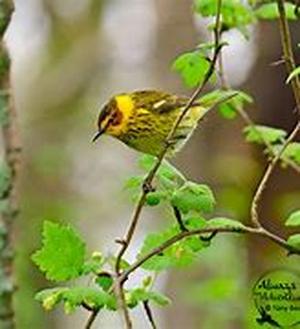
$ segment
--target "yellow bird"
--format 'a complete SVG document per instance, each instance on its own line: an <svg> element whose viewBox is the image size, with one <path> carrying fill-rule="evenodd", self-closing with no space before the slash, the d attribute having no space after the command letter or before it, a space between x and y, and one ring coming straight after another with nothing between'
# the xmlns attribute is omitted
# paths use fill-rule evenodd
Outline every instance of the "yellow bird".
<svg viewBox="0 0 300 329"><path fill-rule="evenodd" d="M174 125L176 120L183 110L188 100L186 97L180 97L168 93L152 90L144 90L119 94L114 96L104 105L100 112L98 120L98 131L93 140L97 140L102 134L106 134L115 137L130 147L138 151L156 156L161 152L165 145L165 141ZM181 122L172 140L172 144L167 155L172 155L182 147L189 138L196 127L198 122L205 114L209 110L199 105L197 101L189 110Z"/></svg>

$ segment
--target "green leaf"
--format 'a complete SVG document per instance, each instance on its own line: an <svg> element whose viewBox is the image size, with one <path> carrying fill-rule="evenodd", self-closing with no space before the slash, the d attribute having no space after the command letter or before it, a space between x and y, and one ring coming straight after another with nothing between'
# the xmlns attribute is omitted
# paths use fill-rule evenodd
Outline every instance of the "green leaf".
<svg viewBox="0 0 300 329"><path fill-rule="evenodd" d="M296 210L298 211L295 211L291 213L286 221L285 225L288 226L292 226L292 227L296 226L300 226L300 210Z"/></svg>
<svg viewBox="0 0 300 329"><path fill-rule="evenodd" d="M132 176L125 182L125 186L123 186L127 189L140 189L142 187L143 179L144 181L144 176Z"/></svg>
<svg viewBox="0 0 300 329"><path fill-rule="evenodd" d="M35 295L35 299L40 302L41 302L44 309L48 311L51 310L59 303L63 300L63 296L64 292L68 290L68 288L54 288L50 289L46 289L39 292Z"/></svg>
<svg viewBox="0 0 300 329"><path fill-rule="evenodd" d="M157 173L157 174L160 179L177 180L180 182L184 182L186 180L183 174L176 168L166 160L164 160L161 165ZM144 154L139 159L139 165L144 171L148 172L152 169L157 161L156 157L150 155Z"/></svg>
<svg viewBox="0 0 300 329"><path fill-rule="evenodd" d="M284 158L286 157L292 160L298 164L300 165L300 143L298 142L292 142L294 143L289 143L285 150L284 151L282 157Z"/></svg>
<svg viewBox="0 0 300 329"><path fill-rule="evenodd" d="M200 84L203 80L210 66L209 61L204 57L202 55L198 50L194 52L190 52L179 56L174 62L172 66L172 69L180 74L183 80L185 85L192 88Z"/></svg>
<svg viewBox="0 0 300 329"><path fill-rule="evenodd" d="M11 173L9 168L6 164L2 164L0 167L0 197L1 199L4 198L8 191L10 187L11 181Z"/></svg>
<svg viewBox="0 0 300 329"><path fill-rule="evenodd" d="M97 275L102 269L102 268L104 264L105 260L101 253L99 252L94 252L92 255L91 259L86 260L83 265L82 272L82 274L87 275L85 274L93 273Z"/></svg>
<svg viewBox="0 0 300 329"><path fill-rule="evenodd" d="M110 274L106 273L102 273L98 275L95 281L104 291L108 291L112 285L113 283L113 279Z"/></svg>
<svg viewBox="0 0 300 329"><path fill-rule="evenodd" d="M32 259L42 272L45 272L46 278L55 281L63 281L73 279L79 277L83 271L85 252L85 244L74 230L70 227L57 224L52 222L46 221L43 227L43 244L42 248L33 254Z"/></svg>
<svg viewBox="0 0 300 329"><path fill-rule="evenodd" d="M124 259L122 259L120 263L120 269L125 270L129 268L130 267L130 263ZM116 264L116 260L118 259L114 256L109 256L107 259L108 262L113 268Z"/></svg>
<svg viewBox="0 0 300 329"><path fill-rule="evenodd" d="M296 68L291 72L286 81L286 83L288 83L297 76L300 75L300 66Z"/></svg>
<svg viewBox="0 0 300 329"><path fill-rule="evenodd" d="M171 199L171 204L177 208L184 213L188 213L188 212L193 210L207 213L213 211L215 204L215 199L212 191L207 185L192 183L194 182L186 182L185 184L174 192Z"/></svg>
<svg viewBox="0 0 300 329"><path fill-rule="evenodd" d="M88 305L90 308L97 309L103 308L105 306L110 309L112 309L112 306L116 304L116 302L113 296L99 289L94 288L77 286L78 287L70 287L72 288L65 287L49 289L46 289L36 294L35 299L42 303L43 307L47 310L52 310L55 306L61 302L63 302L65 311L68 314L74 311L75 309L83 304Z"/></svg>
<svg viewBox="0 0 300 329"><path fill-rule="evenodd" d="M82 287L79 286L70 288L63 293L63 298L65 305L65 309L66 313L73 312L76 308L84 303L91 308L95 308L99 309L107 305L111 302L112 296L106 292L102 291L103 290L87 287Z"/></svg>
<svg viewBox="0 0 300 329"><path fill-rule="evenodd" d="M223 217L217 217L207 221L206 229L207 228L221 228L219 227L231 229L239 231L246 227L240 222L232 219L231 219Z"/></svg>
<svg viewBox="0 0 300 329"><path fill-rule="evenodd" d="M222 0L221 14L222 28L224 30L232 28L238 28L244 35L245 27L253 22L254 22L255 18L250 8L245 5L238 0ZM195 11L204 17L215 16L217 15L218 0L195 0Z"/></svg>
<svg viewBox="0 0 300 329"><path fill-rule="evenodd" d="M278 7L276 1L272 3L264 4L257 9L255 10L255 14L259 19L272 20L279 18L279 14ZM290 3L285 3L284 6L287 19L292 20L297 20L297 16L295 14L295 10L296 6L294 4Z"/></svg>
<svg viewBox="0 0 300 329"><path fill-rule="evenodd" d="M170 304L171 302L169 298L160 293L152 291L148 291L143 288L137 288L130 291L128 298L131 304L135 306L141 302L150 301L151 301L160 306L165 306Z"/></svg>
<svg viewBox="0 0 300 329"><path fill-rule="evenodd" d="M168 193L166 192L154 191L156 192L151 192L147 194L146 199L146 201L147 205L151 206L155 206L159 204L163 199L166 199Z"/></svg>
<svg viewBox="0 0 300 329"><path fill-rule="evenodd" d="M252 142L260 144L264 144L264 140L272 144L277 143L283 142L287 134L284 130L276 128L260 125L257 125L253 126L247 126L244 130L247 142Z"/></svg>
<svg viewBox="0 0 300 329"><path fill-rule="evenodd" d="M141 267L150 271L161 271L173 267L183 267L192 264L196 259L198 255L198 252L208 245L196 236L192 236L181 240L177 242L159 254L146 261ZM149 234L145 239L142 247L137 258L139 259L149 252L158 247L171 238L180 232L178 225L176 225L162 232ZM183 221L188 229L197 229L205 226L206 222L202 217L191 217Z"/></svg>
<svg viewBox="0 0 300 329"><path fill-rule="evenodd" d="M300 234L296 234L291 236L290 236L287 241L287 243L291 246L300 250Z"/></svg>
<svg viewBox="0 0 300 329"><path fill-rule="evenodd" d="M200 100L204 106L210 107L216 104L221 103L218 105L218 109L221 115L227 119L231 119L235 118L239 109L243 109L247 103L253 103L253 98L249 95L244 92L236 90L224 90L218 89L204 95Z"/></svg>

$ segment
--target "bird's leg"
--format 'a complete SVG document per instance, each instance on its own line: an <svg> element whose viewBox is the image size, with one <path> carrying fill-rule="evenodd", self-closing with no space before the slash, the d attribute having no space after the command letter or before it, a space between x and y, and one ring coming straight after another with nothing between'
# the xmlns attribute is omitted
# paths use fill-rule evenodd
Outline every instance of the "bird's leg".
<svg viewBox="0 0 300 329"><path fill-rule="evenodd" d="M183 232L187 232L188 230L186 226L185 226L183 221L182 218L181 214L179 210L176 206L173 206L173 208L174 214L180 229Z"/></svg>

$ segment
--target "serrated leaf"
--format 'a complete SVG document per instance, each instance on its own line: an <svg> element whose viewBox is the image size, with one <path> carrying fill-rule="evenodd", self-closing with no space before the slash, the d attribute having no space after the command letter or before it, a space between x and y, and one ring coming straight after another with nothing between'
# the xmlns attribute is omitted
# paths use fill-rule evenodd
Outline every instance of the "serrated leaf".
<svg viewBox="0 0 300 329"><path fill-rule="evenodd" d="M214 105L220 103L218 106L218 109L221 115L227 119L232 119L236 117L238 109L243 109L247 103L252 103L253 101L252 97L244 92L236 90L223 90L219 89L211 92L207 94L200 98L200 102L202 102L204 106L210 107Z"/></svg>
<svg viewBox="0 0 300 329"><path fill-rule="evenodd" d="M35 299L42 303L43 307L47 310L51 310L61 302L63 302L65 311L68 314L74 311L78 307L84 304L89 306L90 308L97 309L103 308L105 306L109 309L116 309L116 302L114 297L106 292L96 288L78 286L76 287L62 287L42 290L42 291L36 294Z"/></svg>
<svg viewBox="0 0 300 329"><path fill-rule="evenodd" d="M40 302L41 302L44 309L48 311L52 310L53 308L63 300L63 296L64 292L68 290L68 288L53 288L49 289L46 289L39 292L35 295L35 299Z"/></svg>
<svg viewBox="0 0 300 329"><path fill-rule="evenodd" d="M244 130L247 142L252 142L260 144L264 144L264 140L270 143L271 144L283 142L285 137L287 136L287 132L281 129L260 125L256 125L254 126L247 126Z"/></svg>
<svg viewBox="0 0 300 329"><path fill-rule="evenodd" d="M142 288L137 288L130 291L130 296L128 296L129 299L132 304L132 305L136 306L138 303L142 302L151 301L160 306L165 306L170 304L171 302L169 298L162 294L157 292L151 291L147 291L146 289Z"/></svg>
<svg viewBox="0 0 300 329"><path fill-rule="evenodd" d="M236 230L240 230L244 228L245 227L241 222L231 219L223 217L217 217L209 220L207 222L206 228L227 228Z"/></svg>
<svg viewBox="0 0 300 329"><path fill-rule="evenodd" d="M41 271L45 273L47 279L55 281L63 281L73 279L79 277L83 271L85 252L85 244L75 231L70 227L57 224L52 222L46 221L43 227L43 235L42 248L33 254L32 259L36 265L40 268Z"/></svg>
<svg viewBox="0 0 300 329"><path fill-rule="evenodd" d="M106 292L99 289L87 287L82 287L78 286L70 288L63 293L63 298L65 305L65 309L66 313L73 312L76 308L84 303L91 308L95 308L99 309L107 305L111 302L112 296Z"/></svg>
<svg viewBox="0 0 300 329"><path fill-rule="evenodd" d="M208 245L197 237L192 236L179 241L175 243L161 253L147 260L142 266L145 269L151 271L161 271L173 267L182 267L187 266L193 263L197 257L199 251ZM138 259L149 252L158 247L171 238L180 232L178 225L176 225L162 232L149 234L145 239L140 252L139 251ZM185 225L190 229L202 228L205 224L201 218L194 217L184 221Z"/></svg>
<svg viewBox="0 0 300 329"><path fill-rule="evenodd" d="M245 5L238 0L223 0L221 5L221 18L223 30L232 28L236 28L240 30L244 35L246 26L254 22L255 18L250 8ZM217 15L217 10L218 4L217 0L195 0L195 11L204 17L215 16Z"/></svg>
<svg viewBox="0 0 300 329"><path fill-rule="evenodd" d="M292 227L296 226L300 226L300 210L299 210L292 212L289 216L285 223L286 226L292 226Z"/></svg>
<svg viewBox="0 0 300 329"><path fill-rule="evenodd" d="M213 211L215 204L215 199L212 191L207 185L199 184L194 183L190 181L185 183L182 187L174 191L171 200L171 204L179 209L182 213L187 213L190 211L194 211L203 212L207 213Z"/></svg>
<svg viewBox="0 0 300 329"><path fill-rule="evenodd" d="M295 234L291 236L290 236L287 241L288 244L293 247L299 249L300 252L300 234Z"/></svg>
<svg viewBox="0 0 300 329"><path fill-rule="evenodd" d="M272 20L279 18L278 4L275 2L272 3L264 4L259 7L259 8L255 10L255 14L259 19ZM295 10L296 6L294 4L290 3L284 3L285 11L287 19L292 20L297 20L297 16L295 14Z"/></svg>
<svg viewBox="0 0 300 329"><path fill-rule="evenodd" d="M180 74L183 80L184 84L188 87L192 88L200 84L203 80L210 66L209 62L200 52L196 51L195 52L191 52L180 55L174 62L172 66L172 69Z"/></svg>

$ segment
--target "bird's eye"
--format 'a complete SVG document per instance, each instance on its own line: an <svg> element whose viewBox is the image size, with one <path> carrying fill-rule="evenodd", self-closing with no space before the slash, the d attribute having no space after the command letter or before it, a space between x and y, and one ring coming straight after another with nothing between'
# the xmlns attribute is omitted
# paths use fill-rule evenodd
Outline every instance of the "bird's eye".
<svg viewBox="0 0 300 329"><path fill-rule="evenodd" d="M111 124L115 126L119 124L120 124L122 118L122 114L118 111L116 111L112 113L111 118Z"/></svg>

